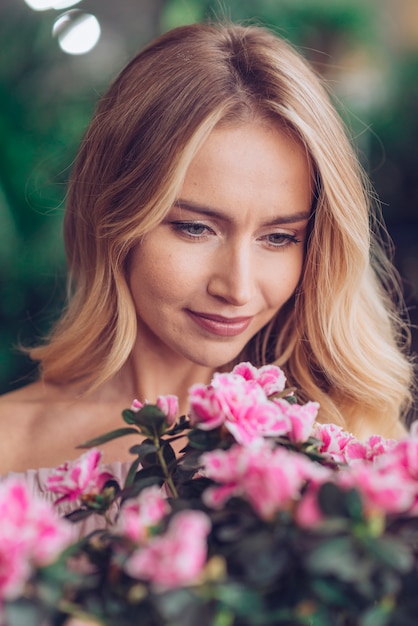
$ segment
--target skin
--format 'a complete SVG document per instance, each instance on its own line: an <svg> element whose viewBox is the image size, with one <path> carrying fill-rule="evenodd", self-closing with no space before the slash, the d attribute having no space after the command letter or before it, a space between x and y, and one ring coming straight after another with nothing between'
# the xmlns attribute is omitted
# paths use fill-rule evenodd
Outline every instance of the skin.
<svg viewBox="0 0 418 626"><path fill-rule="evenodd" d="M179 396L181 412L186 408L187 390L194 382L208 382L214 371L231 361L260 329L273 318L297 287L302 273L306 235L312 198L311 178L308 160L301 145L277 127L256 121L215 129L192 160L177 201L164 221L147 234L135 249L131 259L129 281L138 316L137 340L130 358L118 375L89 396L80 398L80 386L57 387L39 381L2 397L0 401L0 427L5 434L0 443L0 472L23 471L29 468L50 467L79 456L76 444L121 425L120 412L136 398L153 401L160 394L174 393ZM133 441L123 439L104 445L104 462L131 460L128 450Z"/></svg>

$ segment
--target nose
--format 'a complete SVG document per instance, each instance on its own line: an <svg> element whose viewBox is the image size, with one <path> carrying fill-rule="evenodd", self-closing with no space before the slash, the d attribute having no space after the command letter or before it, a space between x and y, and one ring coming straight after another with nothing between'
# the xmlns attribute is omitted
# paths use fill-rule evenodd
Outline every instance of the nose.
<svg viewBox="0 0 418 626"><path fill-rule="evenodd" d="M216 257L213 259L208 282L207 290L210 295L235 306L243 306L249 302L254 297L256 288L255 271L254 263L252 257L250 247L243 242L234 244L225 244L222 250L217 250Z"/></svg>

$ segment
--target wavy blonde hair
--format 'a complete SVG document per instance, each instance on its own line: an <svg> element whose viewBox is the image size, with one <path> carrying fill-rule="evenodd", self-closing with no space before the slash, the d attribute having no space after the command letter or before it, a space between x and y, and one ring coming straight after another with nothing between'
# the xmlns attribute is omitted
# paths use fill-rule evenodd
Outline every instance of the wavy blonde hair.
<svg viewBox="0 0 418 626"><path fill-rule="evenodd" d="M83 381L93 388L115 375L129 358L136 336L136 314L126 279L130 252L144 234L161 222L178 195L187 166L206 137L219 124L234 124L261 116L289 130L305 146L315 177L316 191L303 275L296 293L269 325L257 334L237 359L250 359L257 365L273 360L285 369L291 383L299 388L302 397L320 401L322 419L359 431L364 418L375 429L396 421L409 402L412 370L405 353L406 326L398 316L391 292L398 290L394 271L371 230L370 191L340 119L322 83L310 66L290 45L266 29L255 26L196 24L171 30L151 43L127 65L100 101L91 124L81 145L69 185L64 230L69 269L69 296L67 308L45 343L30 350L31 358L40 361L43 379L58 384Z"/></svg>

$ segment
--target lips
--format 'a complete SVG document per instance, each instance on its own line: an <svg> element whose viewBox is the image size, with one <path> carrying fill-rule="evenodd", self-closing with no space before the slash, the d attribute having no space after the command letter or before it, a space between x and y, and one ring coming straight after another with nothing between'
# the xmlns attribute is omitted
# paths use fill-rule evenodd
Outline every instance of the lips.
<svg viewBox="0 0 418 626"><path fill-rule="evenodd" d="M252 316L230 318L214 314L212 314L187 310L188 314L195 323L205 330L215 335L226 337L233 337L242 333L247 329L253 318Z"/></svg>

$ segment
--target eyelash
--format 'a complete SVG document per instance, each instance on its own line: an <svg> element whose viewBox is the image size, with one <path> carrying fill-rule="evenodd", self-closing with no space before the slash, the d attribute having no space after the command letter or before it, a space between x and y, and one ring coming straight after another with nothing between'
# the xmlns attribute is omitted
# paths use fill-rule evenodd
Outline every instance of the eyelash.
<svg viewBox="0 0 418 626"><path fill-rule="evenodd" d="M175 221L170 223L174 231L183 234L191 240L195 240L196 241L209 235L214 232L211 228L200 222L193 222ZM285 233L273 233L264 237L271 248L276 250L285 248L290 245L302 243L300 239L293 235ZM278 237L285 241L277 245L268 240L269 237ZM202 229L202 232L193 234L188 230L195 227Z"/></svg>

